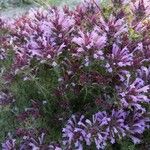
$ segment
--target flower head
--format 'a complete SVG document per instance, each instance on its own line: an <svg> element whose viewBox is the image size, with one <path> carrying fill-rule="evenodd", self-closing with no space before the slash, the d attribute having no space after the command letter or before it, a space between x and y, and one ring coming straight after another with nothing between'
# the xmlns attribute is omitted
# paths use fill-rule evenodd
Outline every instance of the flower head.
<svg viewBox="0 0 150 150"><path fill-rule="evenodd" d="M149 89L149 85L145 85L143 80L139 78L135 78L137 79L132 83L131 84L127 83L125 89L120 91L119 93L121 100L121 102L122 106L128 108L133 106L134 107L137 109L139 109L145 111L144 107L143 109L141 103L149 103L149 99L146 94L147 93Z"/></svg>
<svg viewBox="0 0 150 150"><path fill-rule="evenodd" d="M86 130L82 130L81 125L84 120L84 116L79 117L74 115L72 115L72 116L68 121L65 127L62 131L63 131L63 144L67 146L68 148L68 149L72 147L74 147L79 150L82 150L83 149L83 145L82 144L85 140L86 135L87 135L85 131Z"/></svg>
<svg viewBox="0 0 150 150"><path fill-rule="evenodd" d="M11 135L10 134L8 139L5 139L7 140L3 143L2 144L2 150L16 150L16 139L13 139Z"/></svg>
<svg viewBox="0 0 150 150"><path fill-rule="evenodd" d="M138 111L134 111L130 113L129 113L127 118L126 119L127 125L128 123L129 129L127 131L128 138L129 136L132 140L134 144L136 144L140 143L140 138L139 140L140 135L144 132L147 127L149 127L149 125L148 125L150 121L149 117L146 117L145 114Z"/></svg>
<svg viewBox="0 0 150 150"><path fill-rule="evenodd" d="M124 49L119 48L119 47L118 45L114 43L113 45L112 52L109 57L111 65L117 68L123 67L130 66L132 65L133 57L132 55L129 51L127 47L122 48Z"/></svg>

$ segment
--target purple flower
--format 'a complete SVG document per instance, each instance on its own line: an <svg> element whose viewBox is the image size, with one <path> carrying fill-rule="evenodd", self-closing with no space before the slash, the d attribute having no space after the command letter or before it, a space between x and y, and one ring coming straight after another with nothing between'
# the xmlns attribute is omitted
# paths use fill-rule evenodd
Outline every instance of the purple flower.
<svg viewBox="0 0 150 150"><path fill-rule="evenodd" d="M72 39L68 38L69 34L70 35L73 30L74 24L74 20L72 16L67 16L62 10L54 9L50 8L48 11L40 9L38 10L33 10L23 17L13 22L11 26L12 38L13 44L15 44L14 48L16 56L14 60L14 64L13 65L15 69L25 66L30 63L30 61L34 58L41 61L42 62L47 61L51 61L52 64L53 62L55 57L57 57L61 54L64 47L66 47L65 42L70 43L67 41Z"/></svg>
<svg viewBox="0 0 150 150"><path fill-rule="evenodd" d="M15 76L18 72L26 67L30 64L29 59L29 57L27 53L22 52L20 53L16 53L15 57L14 58L14 63L12 64L12 68L11 69L14 75L15 73Z"/></svg>
<svg viewBox="0 0 150 150"><path fill-rule="evenodd" d="M128 125L125 124L126 112L122 110L116 110L118 111L112 110L112 112L110 116L109 115L110 119L108 126L106 130L108 134L108 138L111 142L112 144L116 142L117 139L119 139L119 140L126 136L126 130L128 129Z"/></svg>
<svg viewBox="0 0 150 150"><path fill-rule="evenodd" d="M78 45L78 46L83 47L87 47L85 48L89 49L93 46L94 46L98 49L100 49L104 48L105 45L107 40L106 35L101 36L99 35L97 30L95 30L90 33L83 33L81 30L79 33L79 37L74 37L72 41Z"/></svg>
<svg viewBox="0 0 150 150"><path fill-rule="evenodd" d="M120 19L116 19L112 14L107 22L103 20L105 19L101 18L100 17L101 21L99 26L100 26L102 31L104 32L104 30L107 34L109 38L112 37L117 39L117 41L120 41L122 37L122 35L128 32L128 27L124 19L125 18Z"/></svg>
<svg viewBox="0 0 150 150"><path fill-rule="evenodd" d="M73 28L75 22L72 16L67 16L64 12L63 10L59 9L54 9L49 11L53 13L50 14L50 21L51 19L50 25L52 30L58 30L58 27L61 31L66 32L70 32Z"/></svg>
<svg viewBox="0 0 150 150"><path fill-rule="evenodd" d="M149 42L149 38L148 40L146 36L144 40L146 41L138 43L136 47L135 48L134 50L133 48L133 53L132 51L134 57L133 58L134 67L135 66L139 67L138 68L143 65L144 65L145 62L148 62L149 64L150 60L150 54L149 49L150 45ZM145 34L144 32L143 34Z"/></svg>
<svg viewBox="0 0 150 150"><path fill-rule="evenodd" d="M150 66L148 67L142 66L141 68L137 70L137 76L143 80L144 82L149 84L150 80Z"/></svg>
<svg viewBox="0 0 150 150"><path fill-rule="evenodd" d="M90 63L92 59L97 60L104 60L103 52L102 48L103 49L106 45L107 38L105 34L101 35L100 36L97 30L97 29L95 29L95 30L90 33L90 32L85 33L81 31L80 30L79 35L78 37L74 37L71 41L77 45L76 52L72 54L74 55L72 56L76 56L83 59L84 57L85 64L87 67L89 63Z"/></svg>
<svg viewBox="0 0 150 150"><path fill-rule="evenodd" d="M129 130L127 130L127 136L131 138L134 144L136 144L140 143L140 141L139 136L144 132L147 127L149 127L149 125L148 125L150 122L150 118L145 116L146 115L142 113L137 111L132 111L134 112L129 113L127 118L126 119L126 123L128 124L129 128Z"/></svg>
<svg viewBox="0 0 150 150"><path fill-rule="evenodd" d="M110 54L109 58L111 65L115 67L116 69L122 67L130 66L132 65L133 57L133 56L129 51L127 47L122 48L124 49L119 48L119 47L118 45L114 43L113 46L112 50L112 54Z"/></svg>
<svg viewBox="0 0 150 150"><path fill-rule="evenodd" d="M82 117L77 120L77 117L73 115L69 120L66 126L63 130L63 139L64 137L63 143L69 147L67 148L72 148L73 144L74 144L77 149L83 149L83 145L81 144L85 143L88 147L89 146L94 142L98 150L99 148L104 149L105 145L106 147L107 132L105 131L106 127L105 127L108 123L110 120L110 118L108 118L106 112L98 112L97 114L93 115L93 120L91 121L88 119L85 120L84 116L80 116Z"/></svg>
<svg viewBox="0 0 150 150"><path fill-rule="evenodd" d="M2 144L2 150L16 150L16 140L11 137L10 137L3 143Z"/></svg>
<svg viewBox="0 0 150 150"><path fill-rule="evenodd" d="M143 19L144 15L148 13L148 6L149 8L148 4L146 7L146 1L144 0L140 0L136 1L134 4L133 2L132 9L133 13L134 12L136 19L136 21L139 21L142 17Z"/></svg>
<svg viewBox="0 0 150 150"><path fill-rule="evenodd" d="M149 103L149 99L146 94L147 92L148 94L149 86L150 85L144 85L144 81L142 79L138 78L136 78L136 80L132 83L130 85L129 80L130 79L128 79L124 89L118 89L120 90L119 95L121 99L121 103L123 107L129 108L133 106L134 107L137 109L139 109L145 111L145 109L140 105L143 103Z"/></svg>
<svg viewBox="0 0 150 150"><path fill-rule="evenodd" d="M87 136L89 142L86 144L89 145L93 142L95 143L97 149L104 149L106 145L106 142L108 134L106 131L106 127L108 124L110 120L107 115L106 112L100 112L96 113L94 116L93 114L93 118L91 122L89 119L86 119L85 127L87 131L86 132L88 133Z"/></svg>
<svg viewBox="0 0 150 150"><path fill-rule="evenodd" d="M45 150L49 149L51 150L49 147L49 144L46 143L45 134L46 133L41 133L38 137L32 136L24 136L21 143L20 144L20 148L19 146L20 150L28 150L26 149L33 150L38 150L42 149ZM58 149L54 149L52 150L57 150Z"/></svg>
<svg viewBox="0 0 150 150"><path fill-rule="evenodd" d="M57 144L50 144L49 146L49 150L62 150L61 146Z"/></svg>
<svg viewBox="0 0 150 150"><path fill-rule="evenodd" d="M111 143L115 143L117 137L118 138L120 139L126 135L126 130L128 130L128 126L126 124L125 126L126 113L122 110L117 111L113 110L111 115L109 115L105 112L99 112L93 115L93 117L92 121L88 119L87 118L84 122L83 119L83 117L80 118L80 121L76 122L75 118L77 117L73 116L73 118L70 118L67 125L66 126L63 130L64 133L63 136L66 140L64 142L65 145L70 144L68 145L72 145L73 141L77 144L77 148L79 148L79 146L82 150L82 144L85 142L89 147L94 142L98 150L99 149L104 149L106 146L107 141L111 140ZM78 143L77 141L78 139Z"/></svg>
<svg viewBox="0 0 150 150"><path fill-rule="evenodd" d="M72 115L70 119L68 121L65 127L62 131L63 131L63 144L67 146L69 148L67 149L74 147L79 150L82 150L83 149L83 145L82 145L84 141L86 141L85 137L86 137L87 134L85 130L81 128L84 127L80 125L84 124L83 122L85 118L84 117L84 116L79 117L79 116Z"/></svg>
<svg viewBox="0 0 150 150"><path fill-rule="evenodd" d="M104 145L102 146L106 146L106 142L110 140L112 144L116 142L117 139L121 139L126 135L126 131L128 128L128 126L124 123L126 116L126 112L125 112L122 110L117 110L119 111L112 110L112 113L110 115L105 112L99 112L94 115L97 122L99 122L100 123L96 124L99 129L97 132L97 134L100 139L101 136L101 143L103 142ZM99 148L103 148L105 147L101 147Z"/></svg>

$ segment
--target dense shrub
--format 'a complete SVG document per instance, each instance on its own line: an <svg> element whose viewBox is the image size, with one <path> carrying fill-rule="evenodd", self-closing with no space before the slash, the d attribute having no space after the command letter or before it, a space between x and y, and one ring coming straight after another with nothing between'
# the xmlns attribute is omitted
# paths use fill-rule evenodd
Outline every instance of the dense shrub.
<svg viewBox="0 0 150 150"><path fill-rule="evenodd" d="M2 150L13 150L17 149L24 150L51 150L96 149L104 149L128 139L135 144L139 144L145 131L149 129L150 118L149 114L150 70L150 29L149 10L143 0L127 2L122 0L118 1L114 0L107 7L94 1L87 1L77 6L75 10L69 10L68 6L61 9L54 7L44 10L45 9L32 10L22 17L7 23L1 20L1 29L6 31L1 38L1 43L7 43L1 45L0 57L3 61L3 70L1 69L3 82L3 86L0 98L0 103L4 108L7 104L14 111L15 125L14 130L2 144ZM4 64L8 62L10 56L12 59L8 66ZM18 111L14 110L13 107L18 107Z"/></svg>

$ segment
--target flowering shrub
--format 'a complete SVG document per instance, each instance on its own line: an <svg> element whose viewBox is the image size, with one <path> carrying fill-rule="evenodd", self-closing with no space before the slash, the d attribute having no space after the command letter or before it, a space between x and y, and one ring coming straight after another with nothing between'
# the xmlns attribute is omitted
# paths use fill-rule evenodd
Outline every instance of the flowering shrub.
<svg viewBox="0 0 150 150"><path fill-rule="evenodd" d="M141 137L148 128L149 130L150 118L149 114L150 92L150 24L148 6L146 6L143 0L127 2L125 1L117 1L113 0L108 8L94 1L88 0L77 6L75 10L69 10L68 6L61 9L54 7L44 10L45 9L32 10L25 15L8 23L4 26L1 19L1 29L6 28L10 36L5 36L6 45L1 44L0 59L7 62L8 55L7 48L12 49L12 61L9 67L2 72L3 83L9 92L0 92L0 104L3 108L8 103L16 106L13 110L15 118L19 123L15 128L16 132L10 136L2 144L2 150L13 150L17 149L24 150L69 150L76 149L80 150L89 148L96 149L105 149L110 145L118 144L125 139L129 139L135 144L141 143ZM14 94L16 101L10 102ZM22 106L22 100L26 102L25 106ZM63 125L62 136L60 133ZM57 134L53 137L53 132ZM45 131L39 131L44 128Z"/></svg>

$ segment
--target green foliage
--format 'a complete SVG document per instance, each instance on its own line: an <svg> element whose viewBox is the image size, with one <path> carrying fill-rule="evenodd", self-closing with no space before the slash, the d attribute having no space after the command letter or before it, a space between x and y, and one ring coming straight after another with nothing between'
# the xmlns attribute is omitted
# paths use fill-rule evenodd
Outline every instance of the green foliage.
<svg viewBox="0 0 150 150"><path fill-rule="evenodd" d="M0 106L0 141L4 140L8 132L9 130L9 132L14 131L15 128L17 123L16 124L14 116L13 114L12 109L9 105L4 107Z"/></svg>
<svg viewBox="0 0 150 150"><path fill-rule="evenodd" d="M135 145L132 144L134 143L132 143L128 140L126 140L122 142L121 145L121 150L135 150Z"/></svg>

